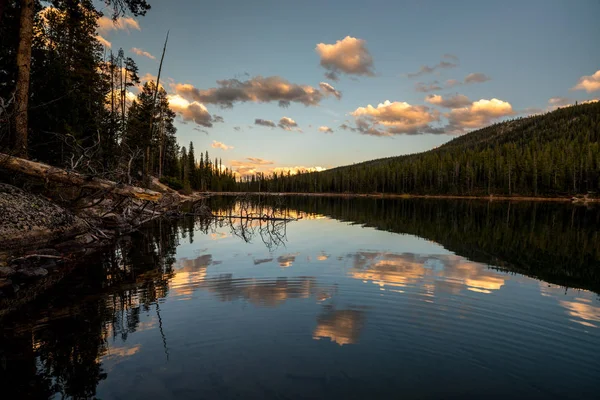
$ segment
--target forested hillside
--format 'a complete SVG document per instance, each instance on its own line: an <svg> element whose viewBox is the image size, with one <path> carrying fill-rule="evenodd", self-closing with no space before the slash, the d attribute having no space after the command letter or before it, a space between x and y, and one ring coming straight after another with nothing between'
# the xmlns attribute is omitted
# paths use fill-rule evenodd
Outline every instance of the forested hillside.
<svg viewBox="0 0 600 400"><path fill-rule="evenodd" d="M319 172L307 173L290 176L279 175L271 177L259 176L242 185L246 190L257 191L302 192L373 193L448 195L491 195L561 196L566 195L596 193L600 192L600 102L562 108L546 114L499 123L458 137L438 148L422 153L375 160Z"/></svg>

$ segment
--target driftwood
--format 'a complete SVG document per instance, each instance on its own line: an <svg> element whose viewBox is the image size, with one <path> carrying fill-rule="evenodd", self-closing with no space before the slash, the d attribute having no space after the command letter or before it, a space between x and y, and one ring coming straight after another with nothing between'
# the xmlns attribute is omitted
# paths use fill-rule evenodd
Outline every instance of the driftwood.
<svg viewBox="0 0 600 400"><path fill-rule="evenodd" d="M108 192L123 196L136 198L142 200L156 202L160 201L164 195L158 192L137 187L118 183L104 179L94 177L90 177L74 172L54 167L49 165L20 158L0 153L0 168L24 174L30 176L63 184L75 186L85 189L89 189L104 190Z"/></svg>
<svg viewBox="0 0 600 400"><path fill-rule="evenodd" d="M60 256L41 254L31 254L25 256L19 257L11 260L11 263L22 261L35 258L42 259L51 259L62 260L66 259L66 257Z"/></svg>

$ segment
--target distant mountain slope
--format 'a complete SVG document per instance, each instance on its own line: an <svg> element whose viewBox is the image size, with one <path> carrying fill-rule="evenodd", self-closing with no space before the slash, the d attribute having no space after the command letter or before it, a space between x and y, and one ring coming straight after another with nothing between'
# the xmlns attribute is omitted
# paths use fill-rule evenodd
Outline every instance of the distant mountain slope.
<svg viewBox="0 0 600 400"><path fill-rule="evenodd" d="M600 102L562 108L542 115L516 119L500 123L462 135L435 149L421 153L373 160L316 173L307 173L289 177L279 176L261 181L257 179L247 184L247 190L258 190L259 182L262 190L289 192L342 192L365 193L375 192L405 194L499 195L560 196L600 191Z"/></svg>

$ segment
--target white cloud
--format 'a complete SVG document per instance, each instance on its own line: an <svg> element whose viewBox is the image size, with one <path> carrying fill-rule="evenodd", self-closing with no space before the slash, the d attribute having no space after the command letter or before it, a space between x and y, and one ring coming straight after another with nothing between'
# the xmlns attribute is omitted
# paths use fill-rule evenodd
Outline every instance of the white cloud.
<svg viewBox="0 0 600 400"><path fill-rule="evenodd" d="M584 76L580 78L578 82L571 90L584 90L589 93L600 90L600 69L593 74L594 75L588 76Z"/></svg>
<svg viewBox="0 0 600 400"><path fill-rule="evenodd" d="M474 129L483 127L490 124L497 119L515 114L510 103L494 98L490 100L484 99L474 102L470 106L454 109L444 115L448 118L449 123L448 128L448 132L463 132L468 129Z"/></svg>
<svg viewBox="0 0 600 400"><path fill-rule="evenodd" d="M138 55L143 56L154 60L157 58L151 54L150 53L139 48L134 47L130 50L134 53Z"/></svg>
<svg viewBox="0 0 600 400"><path fill-rule="evenodd" d="M269 160L264 159L255 157L247 157L244 161L240 161L234 160L231 163L232 166L240 166L255 165L253 166L262 165L270 165L274 164L274 162Z"/></svg>
<svg viewBox="0 0 600 400"><path fill-rule="evenodd" d="M97 35L95 38L104 46L108 48L110 48L112 47L112 43L100 35Z"/></svg>
<svg viewBox="0 0 600 400"><path fill-rule="evenodd" d="M339 73L345 73L351 75L360 75L373 76L374 72L373 59L366 46L367 41L348 36L332 44L318 43L315 49L320 57L320 64L329 72L325 75L330 79L337 80Z"/></svg>
<svg viewBox="0 0 600 400"><path fill-rule="evenodd" d="M317 129L321 132L326 133L333 133L333 130L329 127L325 126L321 126Z"/></svg>
<svg viewBox="0 0 600 400"><path fill-rule="evenodd" d="M213 140L212 144L211 145L212 148L216 148L221 149L225 151L226 151L235 147L231 146L224 144L224 143Z"/></svg>
<svg viewBox="0 0 600 400"><path fill-rule="evenodd" d="M321 166L308 167L302 166L294 166L292 167L277 167L273 168L268 172L280 174L283 172L286 176L289 171L290 175L295 175L299 173L314 172L318 172L326 170L326 168Z"/></svg>
<svg viewBox="0 0 600 400"><path fill-rule="evenodd" d="M184 121L192 121L199 125L206 127L212 127L214 122L223 122L222 117L210 114L205 106L198 102L190 102L178 95L168 95L169 105L173 111L181 115Z"/></svg>
<svg viewBox="0 0 600 400"><path fill-rule="evenodd" d="M380 103L376 108L369 104L367 107L359 107L349 115L354 116L357 128L361 133L376 136L389 136L395 134L411 134L433 132L434 130L430 125L433 121L438 121L440 116L440 112L425 106L415 106L405 102L391 102L387 99L384 103Z"/></svg>
<svg viewBox="0 0 600 400"><path fill-rule="evenodd" d="M123 17L117 18L115 22L112 19L105 16L103 16L98 19L98 30L101 34L105 34L111 31L116 30L124 30L129 31L130 29L141 30L139 23L134 19L130 17Z"/></svg>
<svg viewBox="0 0 600 400"><path fill-rule="evenodd" d="M279 121L278 126L279 127L285 130L290 131L294 128L298 128L298 124L291 118L283 116Z"/></svg>
<svg viewBox="0 0 600 400"><path fill-rule="evenodd" d="M457 108L464 107L471 104L471 100L467 96L460 94L453 96L444 98L442 95L433 94L429 95L425 98L425 101L431 104L443 107L452 109Z"/></svg>
<svg viewBox="0 0 600 400"><path fill-rule="evenodd" d="M341 99L341 93L328 83L324 82L320 82L319 85L322 90L326 93L328 94L332 94L334 96L339 100Z"/></svg>

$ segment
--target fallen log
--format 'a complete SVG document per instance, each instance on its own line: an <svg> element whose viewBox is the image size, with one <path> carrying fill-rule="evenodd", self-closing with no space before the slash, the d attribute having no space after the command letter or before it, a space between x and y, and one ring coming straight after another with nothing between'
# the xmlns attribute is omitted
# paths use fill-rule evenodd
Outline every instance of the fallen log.
<svg viewBox="0 0 600 400"><path fill-rule="evenodd" d="M136 198L142 200L157 202L162 199L163 194L158 192L133 186L118 183L100 178L87 176L74 172L55 167L42 163L32 161L0 153L0 168L38 178L63 184L75 186L86 189L105 190L108 192L123 196Z"/></svg>

